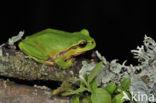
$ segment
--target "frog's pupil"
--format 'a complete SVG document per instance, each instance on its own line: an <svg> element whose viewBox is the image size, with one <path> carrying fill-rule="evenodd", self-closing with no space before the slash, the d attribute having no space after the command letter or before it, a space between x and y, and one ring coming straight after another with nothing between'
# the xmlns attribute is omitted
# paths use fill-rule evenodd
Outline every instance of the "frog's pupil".
<svg viewBox="0 0 156 103"><path fill-rule="evenodd" d="M94 43L92 40L91 44L95 44Z"/></svg>
<svg viewBox="0 0 156 103"><path fill-rule="evenodd" d="M79 47L82 48L86 46L87 44L87 42L83 42L79 44Z"/></svg>

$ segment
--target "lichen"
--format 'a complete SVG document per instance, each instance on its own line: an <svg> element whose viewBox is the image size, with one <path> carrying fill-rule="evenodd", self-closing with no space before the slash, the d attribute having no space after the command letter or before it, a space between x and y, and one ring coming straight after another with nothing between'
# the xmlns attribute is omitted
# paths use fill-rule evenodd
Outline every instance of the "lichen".
<svg viewBox="0 0 156 103"><path fill-rule="evenodd" d="M156 43L152 38L148 37L147 38L146 34L143 42L145 44L140 47L137 47L137 50L132 50L132 53L135 55L135 59L136 57L141 64L140 67L141 71L142 70L137 76L140 78L146 75L149 79L148 83L146 83L146 84L148 88L148 92L154 94L154 95L156 99L156 92L155 90L156 86L155 88L156 84L156 75L155 77L156 71Z"/></svg>
<svg viewBox="0 0 156 103"><path fill-rule="evenodd" d="M128 74L132 71L129 71L129 68L131 68L125 65L126 61L125 61L121 64L116 61L119 61L115 59L110 62L109 62L102 56L101 55L97 50L96 53L100 60L103 61L104 65L103 67L97 76L97 81L99 85L107 85L104 83L108 83L112 81L118 84L120 83L124 76L126 78L127 76L128 78L130 74Z"/></svg>
<svg viewBox="0 0 156 103"><path fill-rule="evenodd" d="M8 39L8 44L10 45L14 45L14 43L20 40L21 40L22 36L23 38L24 32L25 31L20 31L18 35L16 36L14 36Z"/></svg>
<svg viewBox="0 0 156 103"><path fill-rule="evenodd" d="M134 94L132 95L137 94L139 93L139 95L141 94L145 94L149 95L148 88L146 84L139 78L136 78L132 77L131 80L132 82L131 83L130 90L131 94ZM147 103L149 102L145 100L143 101L139 101L136 103ZM139 100L139 96L138 96L134 97L138 100ZM144 97L144 99L145 99L145 98Z"/></svg>
<svg viewBox="0 0 156 103"><path fill-rule="evenodd" d="M2 48L3 44L1 45L0 46L0 59L1 59L3 55L3 51Z"/></svg>
<svg viewBox="0 0 156 103"><path fill-rule="evenodd" d="M81 77L85 75L85 74L89 75L87 74L91 74L90 73L94 68L96 65L94 62L90 63L85 62L87 61L82 61L82 65L83 65L80 71L79 72L79 76Z"/></svg>
<svg viewBox="0 0 156 103"><path fill-rule="evenodd" d="M152 94L156 97L156 75L155 77L156 71L156 43L152 38L148 37L145 35L143 43L145 44L140 47L138 45L137 50L134 50L130 51L134 54L134 58L138 59L138 62L140 62L138 65L134 66L132 64L127 66L125 65L126 61L121 64L116 60L111 60L113 61L108 62L105 57L101 55L98 51L96 51L97 57L103 62L103 66L96 78L98 85L101 86L105 87L108 83L113 82L114 82L118 84L125 78L129 78L131 79L131 83L130 92L137 93L137 92L142 93L146 93L147 95ZM91 68L92 64L90 63L85 63L87 62L83 63L83 66L80 74L88 74L90 73L92 69ZM139 102L142 103L146 103L149 101L145 101L143 102ZM156 100L155 101L156 103Z"/></svg>

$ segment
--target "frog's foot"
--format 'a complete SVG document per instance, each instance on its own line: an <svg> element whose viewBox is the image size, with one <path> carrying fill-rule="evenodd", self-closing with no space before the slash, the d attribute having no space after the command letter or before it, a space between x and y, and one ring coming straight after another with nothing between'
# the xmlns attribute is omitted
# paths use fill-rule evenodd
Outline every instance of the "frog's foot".
<svg viewBox="0 0 156 103"><path fill-rule="evenodd" d="M49 65L48 67L48 71L51 71L52 72L56 70L57 69L53 66Z"/></svg>
<svg viewBox="0 0 156 103"><path fill-rule="evenodd" d="M56 61L58 60L55 61L58 66L64 69L65 69L71 66L72 64L75 59L73 58L68 58L70 59L62 60Z"/></svg>
<svg viewBox="0 0 156 103"><path fill-rule="evenodd" d="M51 65L55 65L54 64L53 62L48 60L49 61L45 61L45 64Z"/></svg>

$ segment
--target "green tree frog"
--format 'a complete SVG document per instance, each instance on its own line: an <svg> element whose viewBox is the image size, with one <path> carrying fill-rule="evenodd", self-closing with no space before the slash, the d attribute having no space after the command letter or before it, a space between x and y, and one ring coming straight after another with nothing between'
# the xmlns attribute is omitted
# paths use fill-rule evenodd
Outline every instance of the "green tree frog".
<svg viewBox="0 0 156 103"><path fill-rule="evenodd" d="M52 29L46 29L44 30L39 32L32 35L28 36L23 40L18 45L21 50L31 58L35 60L40 63L43 63L48 65L52 65L56 64L60 67L64 69L65 69L71 66L74 59L73 57L83 53L86 51L93 49L96 45L95 41L91 36L90 38L89 32L85 29L80 30L82 31L76 32L65 32L60 30Z"/></svg>

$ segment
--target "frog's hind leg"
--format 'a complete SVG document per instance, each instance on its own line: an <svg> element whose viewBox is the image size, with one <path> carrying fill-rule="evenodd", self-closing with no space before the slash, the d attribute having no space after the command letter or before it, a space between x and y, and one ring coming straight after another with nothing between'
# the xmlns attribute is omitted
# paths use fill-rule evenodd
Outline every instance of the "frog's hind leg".
<svg viewBox="0 0 156 103"><path fill-rule="evenodd" d="M42 50L34 45L24 42L20 42L19 44L19 48L25 53L33 59L41 63L43 63L47 60L49 56Z"/></svg>

